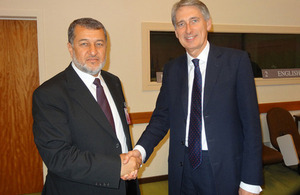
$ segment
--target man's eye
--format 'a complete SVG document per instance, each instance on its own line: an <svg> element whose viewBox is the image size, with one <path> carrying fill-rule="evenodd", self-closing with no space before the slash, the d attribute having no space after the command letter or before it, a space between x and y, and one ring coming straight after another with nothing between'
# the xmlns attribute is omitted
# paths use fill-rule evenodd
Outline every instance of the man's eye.
<svg viewBox="0 0 300 195"><path fill-rule="evenodd" d="M184 27L184 23L182 21L181 23L177 23L177 27L180 28Z"/></svg>
<svg viewBox="0 0 300 195"><path fill-rule="evenodd" d="M87 46L89 44L84 42L79 44L81 45L79 46Z"/></svg>
<svg viewBox="0 0 300 195"><path fill-rule="evenodd" d="M103 43L96 43L96 46L99 47L103 46Z"/></svg>
<svg viewBox="0 0 300 195"><path fill-rule="evenodd" d="M194 23L196 23L200 20L196 19L193 19L192 22Z"/></svg>

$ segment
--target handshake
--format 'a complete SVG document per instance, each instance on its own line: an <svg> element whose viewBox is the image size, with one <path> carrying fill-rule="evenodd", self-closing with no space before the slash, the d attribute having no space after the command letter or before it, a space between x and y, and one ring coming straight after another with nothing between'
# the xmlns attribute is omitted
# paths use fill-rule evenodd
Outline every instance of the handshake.
<svg viewBox="0 0 300 195"><path fill-rule="evenodd" d="M137 150L131 150L133 151L129 151L126 155L126 153L120 154L121 162L121 169L120 178L124 180L129 180L136 179L137 177L138 171L142 163L142 158L141 153Z"/></svg>

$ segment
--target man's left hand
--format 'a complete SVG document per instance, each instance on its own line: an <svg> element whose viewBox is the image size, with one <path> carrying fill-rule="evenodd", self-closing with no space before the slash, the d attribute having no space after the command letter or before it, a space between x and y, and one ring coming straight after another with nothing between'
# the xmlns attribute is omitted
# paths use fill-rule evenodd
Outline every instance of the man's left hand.
<svg viewBox="0 0 300 195"><path fill-rule="evenodd" d="M253 193L243 190L245 189L239 188L239 195L259 195L257 194Z"/></svg>

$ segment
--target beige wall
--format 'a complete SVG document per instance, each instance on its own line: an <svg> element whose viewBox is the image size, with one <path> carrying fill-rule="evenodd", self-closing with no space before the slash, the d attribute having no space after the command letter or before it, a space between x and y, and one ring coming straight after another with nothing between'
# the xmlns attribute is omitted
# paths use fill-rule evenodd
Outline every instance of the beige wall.
<svg viewBox="0 0 300 195"><path fill-rule="evenodd" d="M152 111L154 107L158 91L142 91L142 63L141 22L170 22L170 10L175 0L115 0L111 1L97 0L80 1L78 0L53 0L49 1L43 0L0 0L0 16L8 16L12 17L23 16L32 16L37 17L38 21L40 77L41 83L64 69L70 61L70 58L66 47L67 41L67 26L75 19L81 17L93 17L100 20L106 27L109 33L111 45L110 49L109 66L105 68L119 76L123 84L127 101L130 108L130 112L137 112ZM291 26L300 27L300 14L299 10L300 4L300 0L267 0L263 1L259 0L244 1L236 0L227 0L226 3L222 0L211 0L206 2L211 12L214 24L252 25ZM300 84L290 85L257 86L258 98L260 103L286 101L300 101ZM140 177L147 177L167 174L168 139L164 143L155 154L154 158L143 167ZM136 142L146 125L136 125L132 128L133 134L133 141ZM262 115L264 141L269 141L265 121Z"/></svg>

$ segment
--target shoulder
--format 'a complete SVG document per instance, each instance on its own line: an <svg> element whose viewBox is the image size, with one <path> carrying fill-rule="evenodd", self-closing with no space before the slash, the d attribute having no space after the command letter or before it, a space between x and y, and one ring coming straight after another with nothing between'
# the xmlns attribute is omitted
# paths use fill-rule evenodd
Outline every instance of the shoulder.
<svg viewBox="0 0 300 195"><path fill-rule="evenodd" d="M232 57L243 56L248 56L247 52L242 50L231 48L226 47L222 47L211 44L210 47L209 56L213 56L217 57L222 56Z"/></svg>
<svg viewBox="0 0 300 195"><path fill-rule="evenodd" d="M103 70L101 70L101 73L102 77L109 77L115 79L119 79L118 76L115 75L107 71Z"/></svg>
<svg viewBox="0 0 300 195"><path fill-rule="evenodd" d="M116 82L120 83L120 81L119 77L109 72L102 70L101 71L101 75L105 81L106 82Z"/></svg>
<svg viewBox="0 0 300 195"><path fill-rule="evenodd" d="M185 64L187 64L187 55L185 54L183 55L178 57L172 60L165 64L164 69L164 70L167 69L165 70L172 69L176 69L180 68Z"/></svg>
<svg viewBox="0 0 300 195"><path fill-rule="evenodd" d="M51 88L56 86L60 86L56 83L60 83L66 81L66 75L65 71L62 71L51 78L42 83L38 88L39 89L47 88Z"/></svg>
<svg viewBox="0 0 300 195"><path fill-rule="evenodd" d="M71 66L68 66L67 68L44 82L36 89L34 93L43 93L41 92L48 93L58 93L66 88L67 83L74 81L74 78L78 77L78 79L80 79L74 70Z"/></svg>

